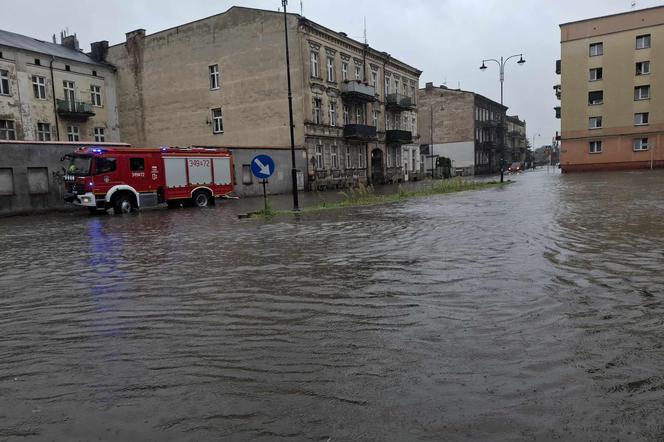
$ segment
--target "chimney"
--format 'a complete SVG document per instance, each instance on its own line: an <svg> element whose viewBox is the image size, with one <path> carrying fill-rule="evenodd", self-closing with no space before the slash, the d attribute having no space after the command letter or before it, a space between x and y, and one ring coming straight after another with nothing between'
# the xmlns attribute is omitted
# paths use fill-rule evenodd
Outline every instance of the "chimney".
<svg viewBox="0 0 664 442"><path fill-rule="evenodd" d="M76 34L70 35L65 35L63 32L61 35L61 45L70 49L78 51L80 50L79 45Z"/></svg>
<svg viewBox="0 0 664 442"><path fill-rule="evenodd" d="M127 41L135 39L144 39L145 37L145 29L137 29L126 33L126 39Z"/></svg>
<svg viewBox="0 0 664 442"><path fill-rule="evenodd" d="M425 90L433 90L434 86L433 87L433 82L426 82L425 86Z"/></svg>
<svg viewBox="0 0 664 442"><path fill-rule="evenodd" d="M91 43L91 53L90 55L92 59L98 62L106 62L106 57L108 53L109 42L105 40Z"/></svg>

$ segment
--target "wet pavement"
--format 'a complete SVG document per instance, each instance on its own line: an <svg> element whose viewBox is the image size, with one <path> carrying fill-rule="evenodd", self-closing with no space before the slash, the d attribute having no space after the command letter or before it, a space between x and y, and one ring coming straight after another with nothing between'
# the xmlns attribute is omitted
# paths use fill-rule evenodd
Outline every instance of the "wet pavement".
<svg viewBox="0 0 664 442"><path fill-rule="evenodd" d="M133 215L92 217L83 212L0 219L0 440L554 440L664 440L664 272L664 171L651 171L565 175L542 169L520 175L508 187L416 199L393 204L309 214L297 219L237 220L237 214L260 206L261 200L223 201L213 209L152 210ZM289 207L288 195L273 199L276 206Z"/></svg>

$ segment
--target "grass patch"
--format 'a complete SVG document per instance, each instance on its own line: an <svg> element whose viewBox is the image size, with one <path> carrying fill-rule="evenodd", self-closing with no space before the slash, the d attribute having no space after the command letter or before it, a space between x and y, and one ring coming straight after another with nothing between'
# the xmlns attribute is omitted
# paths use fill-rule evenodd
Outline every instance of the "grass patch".
<svg viewBox="0 0 664 442"><path fill-rule="evenodd" d="M300 213L308 213L362 206L366 206L396 202L419 197L423 197L472 190L479 190L503 186L509 184L509 180L503 183L495 181L486 182L468 181L461 178L450 179L434 181L430 184L413 190L405 190L402 186L398 187L397 193L381 195L375 193L373 186L362 186L339 193L345 198L334 202L323 202L318 205L301 208ZM253 213L252 217L272 218L281 215L294 214L289 210L274 210L269 203L267 208Z"/></svg>

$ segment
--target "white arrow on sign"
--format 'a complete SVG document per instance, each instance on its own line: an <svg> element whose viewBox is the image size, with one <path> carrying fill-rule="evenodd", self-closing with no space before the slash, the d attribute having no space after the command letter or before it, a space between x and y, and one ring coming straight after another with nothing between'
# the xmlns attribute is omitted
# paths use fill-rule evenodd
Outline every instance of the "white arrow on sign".
<svg viewBox="0 0 664 442"><path fill-rule="evenodd" d="M270 175L270 170L269 165L264 165L260 162L258 158L257 158L253 160L258 166L260 169L260 173L264 175Z"/></svg>

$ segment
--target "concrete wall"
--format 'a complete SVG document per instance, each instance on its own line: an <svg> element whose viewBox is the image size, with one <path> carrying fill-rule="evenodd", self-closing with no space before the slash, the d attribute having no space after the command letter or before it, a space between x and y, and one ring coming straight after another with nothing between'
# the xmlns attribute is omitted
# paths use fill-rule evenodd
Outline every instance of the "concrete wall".
<svg viewBox="0 0 664 442"><path fill-rule="evenodd" d="M8 215L37 212L46 210L61 209L73 206L66 206L63 200L63 164L60 160L63 155L88 144L63 142L59 143L29 142L0 142L0 215ZM118 146L120 144L106 143L96 143L100 145Z"/></svg>
<svg viewBox="0 0 664 442"><path fill-rule="evenodd" d="M433 144L452 143L474 140L475 116L475 98L472 92L448 89L441 87L430 87L424 89L420 89L418 93L419 105L418 132L420 136L420 143L429 144L431 140L431 122L433 119Z"/></svg>

